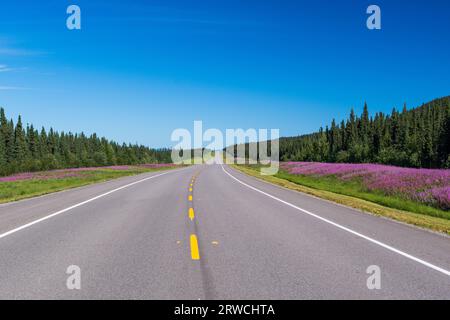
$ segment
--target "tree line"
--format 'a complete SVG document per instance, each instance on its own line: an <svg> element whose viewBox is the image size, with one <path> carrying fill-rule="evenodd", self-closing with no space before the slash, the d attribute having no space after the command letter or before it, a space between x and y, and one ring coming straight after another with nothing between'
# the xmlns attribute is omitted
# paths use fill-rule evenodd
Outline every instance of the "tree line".
<svg viewBox="0 0 450 320"><path fill-rule="evenodd" d="M171 149L152 149L138 144L119 144L113 141L98 137L95 133L91 135L57 132L51 128L47 131L44 127L39 131L34 128L32 124L24 126L20 115L15 124L12 119L8 120L4 109L0 107L0 175L7 175L20 172L82 167L91 167L117 165L129 165L149 163L171 163Z"/></svg>
<svg viewBox="0 0 450 320"><path fill-rule="evenodd" d="M366 103L361 116L357 116L352 108L348 118L338 123L333 119L331 125L312 134L280 139L280 160L286 161L350 162L355 163L374 163L389 164L401 166L431 168L450 168L450 96L434 100L417 108L409 110L404 106L401 112L394 108L390 115L379 112L370 117L368 107Z"/></svg>

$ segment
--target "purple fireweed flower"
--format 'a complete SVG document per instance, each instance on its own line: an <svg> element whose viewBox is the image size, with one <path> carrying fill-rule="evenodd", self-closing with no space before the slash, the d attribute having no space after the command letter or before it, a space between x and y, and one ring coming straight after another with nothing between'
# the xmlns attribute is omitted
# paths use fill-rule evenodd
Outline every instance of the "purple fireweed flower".
<svg viewBox="0 0 450 320"><path fill-rule="evenodd" d="M115 170L119 171L126 170L131 170L134 168L162 168L176 166L173 164L161 163L159 164L145 164L133 166L127 165L122 165L99 167L86 167L63 169L59 169L47 171L18 173L14 175L4 177L0 177L0 182L11 182L29 180L36 179L34 180L39 180L60 179L74 177L81 177L85 174L96 171L105 169L110 170Z"/></svg>
<svg viewBox="0 0 450 320"><path fill-rule="evenodd" d="M368 191L380 191L388 195L394 195L399 197L424 203L429 205L433 205L446 210L450 209L450 197L449 193L450 187L450 170L446 169L425 169L405 168L385 165L373 164L324 163L304 162L286 162L281 164L281 168L291 174L300 175L321 177L326 176L333 176L342 181L347 181L355 179L359 180Z"/></svg>

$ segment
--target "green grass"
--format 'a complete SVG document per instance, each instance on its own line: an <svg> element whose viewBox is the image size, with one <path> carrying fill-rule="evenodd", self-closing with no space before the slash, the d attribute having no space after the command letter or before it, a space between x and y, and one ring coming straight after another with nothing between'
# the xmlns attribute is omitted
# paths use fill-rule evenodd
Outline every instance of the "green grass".
<svg viewBox="0 0 450 320"><path fill-rule="evenodd" d="M287 188L328 200L377 215L388 217L393 219L425 228L450 234L450 212L445 211L408 200L386 195L379 193L366 191L360 182L356 180L345 182L339 180L334 177L317 177L294 175L281 171L276 176L264 176L260 175L258 166L240 165L233 165L233 167L247 174L268 182Z"/></svg>
<svg viewBox="0 0 450 320"><path fill-rule="evenodd" d="M93 171L80 171L80 176L56 179L36 179L8 182L0 182L0 203L4 203L38 196L64 190L88 185L128 176L144 173L171 169L173 168L160 168L156 169L140 168L136 167L128 170L122 170L100 169Z"/></svg>

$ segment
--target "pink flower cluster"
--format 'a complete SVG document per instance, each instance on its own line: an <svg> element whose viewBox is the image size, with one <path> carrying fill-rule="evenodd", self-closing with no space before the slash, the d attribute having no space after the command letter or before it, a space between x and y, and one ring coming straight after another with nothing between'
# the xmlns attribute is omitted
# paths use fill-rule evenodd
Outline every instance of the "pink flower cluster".
<svg viewBox="0 0 450 320"><path fill-rule="evenodd" d="M39 180L60 179L74 177L81 177L84 173L106 169L111 170L131 170L135 168L140 168L153 169L171 167L176 165L172 164L167 164L164 163L160 164L145 164L133 166L127 165L121 165L101 167L86 167L65 169L61 169L48 171L19 173L14 175L4 177L0 177L0 182L13 182L18 181L29 180L34 179Z"/></svg>
<svg viewBox="0 0 450 320"><path fill-rule="evenodd" d="M34 172L36 173L29 172L16 174L11 176L4 177L0 177L0 182L13 182L18 181L29 180L34 179L39 180L60 179L72 177L77 177L82 175L81 170L76 169L70 169L66 170L57 170L42 172ZM93 171L88 169L83 171Z"/></svg>
<svg viewBox="0 0 450 320"><path fill-rule="evenodd" d="M145 164L139 165L139 167L150 168L150 169L165 168L177 166L175 164L171 163L159 163L157 164Z"/></svg>
<svg viewBox="0 0 450 320"><path fill-rule="evenodd" d="M450 210L450 170L446 169L422 169L406 168L375 164L356 164L300 162L286 162L281 164L281 168L290 173L296 175L315 176L319 177L324 176L334 176L342 181L346 181L356 179L362 182L363 186L369 191L373 190L380 191L388 195L393 195L435 206L445 210Z"/></svg>

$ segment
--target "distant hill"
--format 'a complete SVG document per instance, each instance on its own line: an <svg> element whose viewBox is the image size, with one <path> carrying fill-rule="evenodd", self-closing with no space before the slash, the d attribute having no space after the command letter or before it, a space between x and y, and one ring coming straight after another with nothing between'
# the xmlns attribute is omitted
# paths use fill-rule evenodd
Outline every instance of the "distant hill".
<svg viewBox="0 0 450 320"><path fill-rule="evenodd" d="M450 168L450 96L432 101L414 109L408 110L405 105L401 112L395 109L389 115L379 112L370 118L367 104L365 104L362 115L358 116L351 110L349 118L338 123L334 120L329 126L314 133L295 137L280 138L280 160L285 161L349 162L354 163L379 163L410 167L439 168Z"/></svg>
<svg viewBox="0 0 450 320"><path fill-rule="evenodd" d="M369 117L367 103L361 116L356 116L352 109L347 120L340 123L332 122L330 126L308 135L280 139L280 156L282 160L304 161L339 162L372 162L402 166L431 168L450 167L450 96L437 99L411 110L407 110L405 105L401 113L394 108L391 114L376 113L374 117Z"/></svg>

